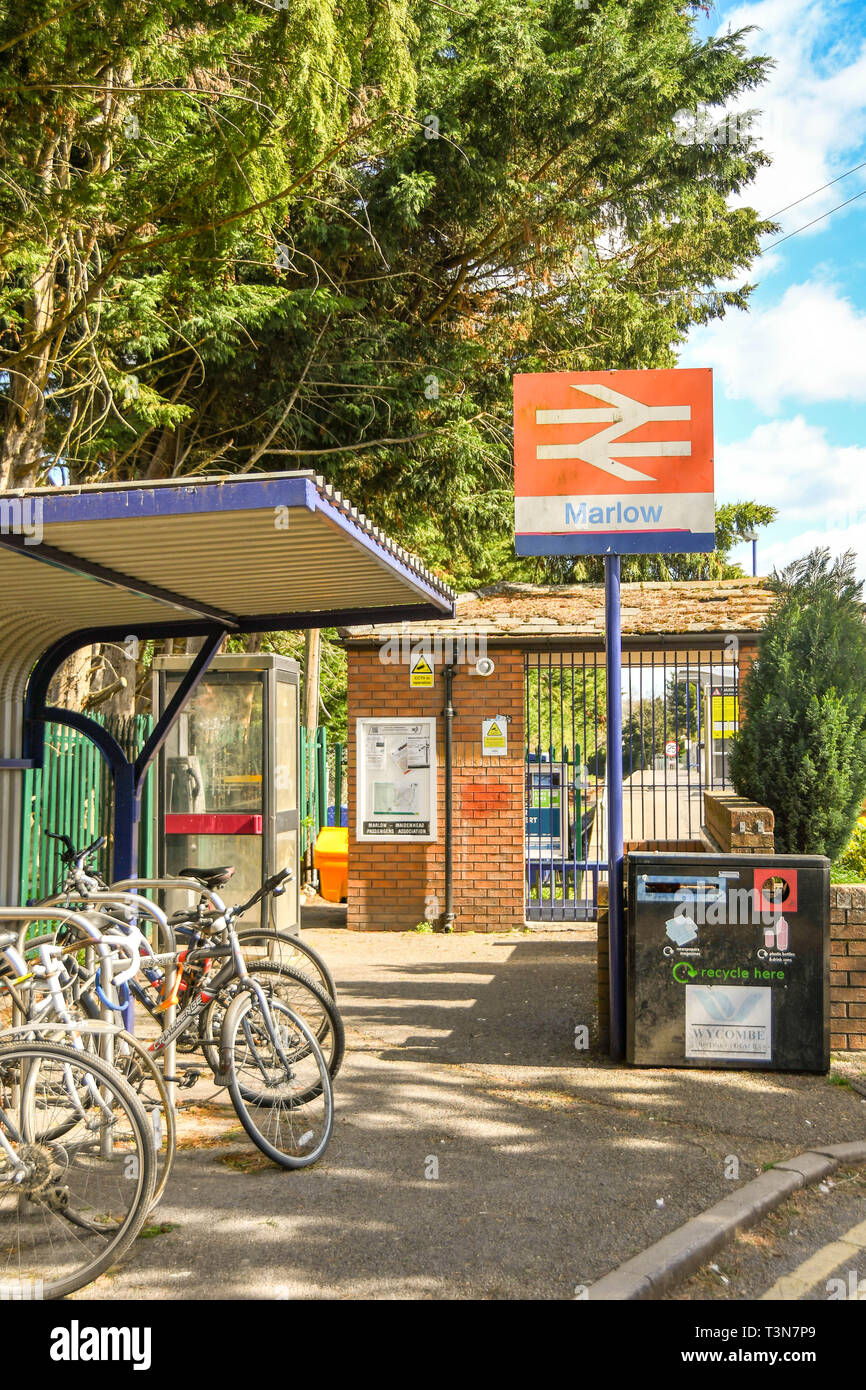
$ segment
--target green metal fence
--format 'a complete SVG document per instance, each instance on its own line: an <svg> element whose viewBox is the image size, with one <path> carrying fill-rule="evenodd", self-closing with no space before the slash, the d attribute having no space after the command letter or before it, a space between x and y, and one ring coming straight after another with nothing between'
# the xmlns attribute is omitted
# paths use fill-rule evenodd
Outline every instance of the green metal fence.
<svg viewBox="0 0 866 1390"><path fill-rule="evenodd" d="M99 857L99 870L106 875L110 870L112 822L112 794L109 768L94 744L79 732L62 725L46 725L44 768L24 772L20 878L20 902L45 897L56 891L62 879L59 843L46 838L45 831L67 834L79 847L105 834L108 842ZM151 715L126 716L93 716L116 737L129 758L139 751L153 726ZM152 773L148 774L143 788L139 834L139 873L144 876L153 876L155 865Z"/></svg>
<svg viewBox="0 0 866 1390"><path fill-rule="evenodd" d="M346 781L346 745L340 742L328 743L326 726L319 726L312 737L301 727L301 767L300 788L301 854L302 859L309 846L313 844L320 829L329 824L329 805L334 807L334 824L340 824L340 813Z"/></svg>
<svg viewBox="0 0 866 1390"><path fill-rule="evenodd" d="M76 845L88 844L102 834L109 842L97 858L100 872L109 874L112 830L112 797L110 771L96 746L82 734L63 725L47 724L44 768L24 773L20 902L45 897L56 891L63 877L59 843L46 838L45 831L68 834ZM322 827L329 823L329 805L334 807L334 822L339 824L346 778L346 744L328 742L326 727L320 726L312 738L301 728L300 807L302 858ZM97 720L113 734L129 757L141 749L154 724L150 715L127 718L96 715ZM152 771L144 783L139 832L139 873L151 877L155 871L155 837L153 819Z"/></svg>

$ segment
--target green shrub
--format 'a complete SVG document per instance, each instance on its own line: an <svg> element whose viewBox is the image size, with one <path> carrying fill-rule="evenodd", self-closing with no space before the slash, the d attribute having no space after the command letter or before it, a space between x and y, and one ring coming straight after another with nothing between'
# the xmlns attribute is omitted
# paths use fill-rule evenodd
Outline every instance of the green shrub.
<svg viewBox="0 0 866 1390"><path fill-rule="evenodd" d="M839 881L857 882L866 883L866 826L858 823L855 827L851 840L834 865L834 880ZM836 871L852 876L843 880L836 878Z"/></svg>
<svg viewBox="0 0 866 1390"><path fill-rule="evenodd" d="M831 563L827 550L818 550L771 579L778 598L760 637L758 657L744 684L745 720L731 752L730 771L735 791L774 810L777 852L823 854L835 860L848 844L866 791L866 627L863 620L862 583L857 580L853 552Z"/></svg>

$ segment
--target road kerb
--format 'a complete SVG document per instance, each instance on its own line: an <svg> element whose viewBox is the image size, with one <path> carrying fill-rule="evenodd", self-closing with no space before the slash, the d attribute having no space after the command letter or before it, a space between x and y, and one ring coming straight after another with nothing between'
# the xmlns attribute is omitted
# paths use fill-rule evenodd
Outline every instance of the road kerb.
<svg viewBox="0 0 866 1390"><path fill-rule="evenodd" d="M704 1265L711 1256L741 1230L752 1225L780 1205L796 1191L828 1176L845 1163L866 1163L866 1141L813 1148L776 1165L594 1283L587 1292L590 1301L628 1301L657 1299L677 1283Z"/></svg>

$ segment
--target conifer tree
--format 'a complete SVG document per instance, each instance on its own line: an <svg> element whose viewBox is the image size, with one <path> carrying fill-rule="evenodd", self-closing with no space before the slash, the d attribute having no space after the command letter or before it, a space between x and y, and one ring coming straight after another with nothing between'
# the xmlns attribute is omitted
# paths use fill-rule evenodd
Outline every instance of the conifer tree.
<svg viewBox="0 0 866 1390"><path fill-rule="evenodd" d="M848 843L866 790L866 633L862 602L863 584L857 580L853 551L831 562L828 550L819 549L772 577L778 600L760 637L758 657L744 685L745 720L731 752L730 771L735 791L770 807L775 815L776 848L778 852L824 854L834 859Z"/></svg>

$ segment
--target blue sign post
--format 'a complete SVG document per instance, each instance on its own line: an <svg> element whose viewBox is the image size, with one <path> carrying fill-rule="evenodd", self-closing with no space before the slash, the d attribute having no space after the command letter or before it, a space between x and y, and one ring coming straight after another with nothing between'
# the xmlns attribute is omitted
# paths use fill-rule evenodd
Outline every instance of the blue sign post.
<svg viewBox="0 0 866 1390"><path fill-rule="evenodd" d="M607 738L610 1054L615 1061L624 1059L626 1047L626 946L624 908L621 580L622 554L705 553L714 549L712 374L708 369L672 369L517 375L514 379L515 542L517 555L600 555L604 557Z"/></svg>
<svg viewBox="0 0 866 1390"><path fill-rule="evenodd" d="M620 578L621 562L619 555L606 555L604 559L605 573L605 624L607 739L606 775L608 795L609 967L610 1052L612 1060L619 1061L625 1057L626 1035L625 956L625 931L623 885L624 854L623 813L623 764L621 666L622 655Z"/></svg>

